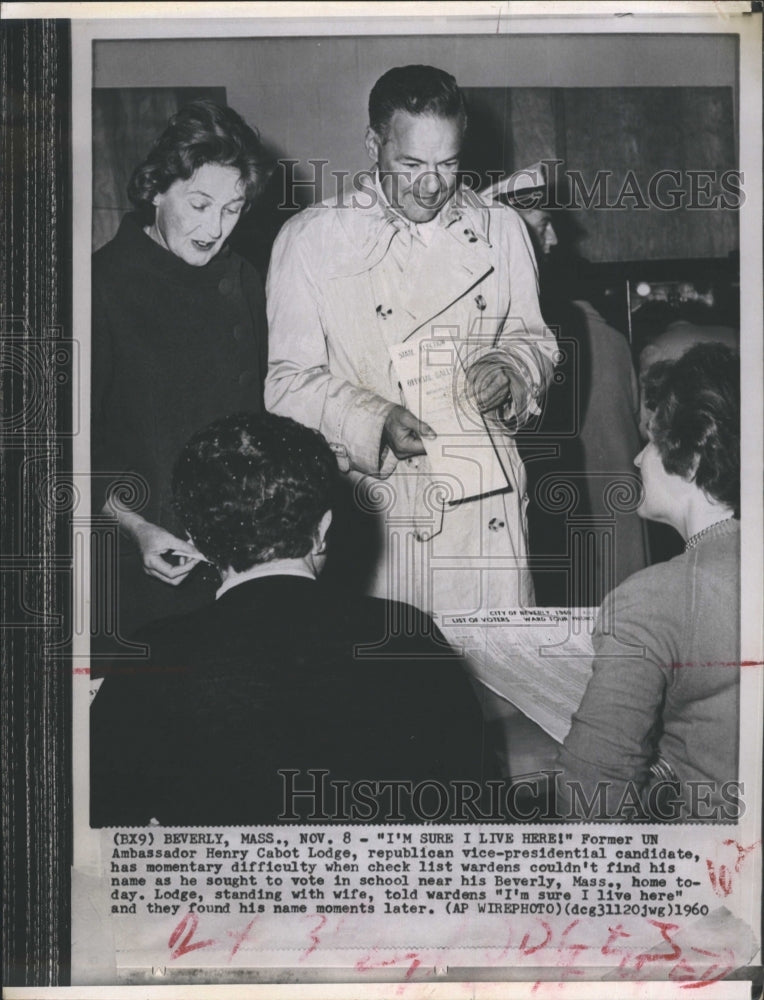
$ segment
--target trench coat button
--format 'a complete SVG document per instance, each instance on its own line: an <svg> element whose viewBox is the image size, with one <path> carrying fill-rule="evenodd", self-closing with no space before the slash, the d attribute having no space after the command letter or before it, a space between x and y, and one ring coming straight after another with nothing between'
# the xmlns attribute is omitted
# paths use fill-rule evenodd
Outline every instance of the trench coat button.
<svg viewBox="0 0 764 1000"><path fill-rule="evenodd" d="M238 382L240 386L245 387L251 385L255 380L255 373L250 370L245 370L240 373L238 377Z"/></svg>
<svg viewBox="0 0 764 1000"><path fill-rule="evenodd" d="M350 464L347 449L344 445L338 442L330 442L330 448L336 457L338 466L341 472L346 472L350 471Z"/></svg>
<svg viewBox="0 0 764 1000"><path fill-rule="evenodd" d="M219 292L223 295L229 295L233 290L233 280L227 277L223 277L220 281L218 285Z"/></svg>
<svg viewBox="0 0 764 1000"><path fill-rule="evenodd" d="M246 335L246 331L243 324L236 324L233 328L233 336L236 341L240 342L244 340Z"/></svg>

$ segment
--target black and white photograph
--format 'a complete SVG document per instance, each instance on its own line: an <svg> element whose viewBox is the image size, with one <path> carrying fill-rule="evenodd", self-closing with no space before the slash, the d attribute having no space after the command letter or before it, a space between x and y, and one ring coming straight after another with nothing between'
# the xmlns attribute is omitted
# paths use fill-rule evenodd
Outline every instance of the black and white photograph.
<svg viewBox="0 0 764 1000"><path fill-rule="evenodd" d="M47 5L41 21L7 21L8 93L38 72L42 106L61 108L50 150L7 128L15 191L36 191L34 170L15 180L36 154L55 192L36 312L18 291L2 321L11 413L3 431L6 471L17 475L23 528L3 556L6 651L13 658L5 693L22 708L4 765L15 842L57 824L52 848L17 849L15 866L43 854L56 909L57 958L26 965L22 899L13 899L9 987L135 987L388 983L406 997L469 981L476 997L504 982L541 996L562 989L704 988L708 997L729 980L747 991L761 968L762 571L761 14L750 4L351 4L180 4ZM30 680L35 651L50 674ZM44 90L56 72L71 90ZM30 792L35 759L46 777Z"/></svg>

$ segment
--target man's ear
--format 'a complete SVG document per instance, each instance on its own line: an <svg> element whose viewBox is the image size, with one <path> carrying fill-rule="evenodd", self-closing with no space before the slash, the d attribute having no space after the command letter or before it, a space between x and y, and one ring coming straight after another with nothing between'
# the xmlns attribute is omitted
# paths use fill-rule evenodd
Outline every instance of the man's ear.
<svg viewBox="0 0 764 1000"><path fill-rule="evenodd" d="M372 162L376 163L378 159L381 142L378 135L370 125L367 128L365 136L365 144L368 155Z"/></svg>
<svg viewBox="0 0 764 1000"><path fill-rule="evenodd" d="M323 515L316 529L314 553L319 554L323 554L326 549L326 536L329 528L332 522L332 512L329 508Z"/></svg>

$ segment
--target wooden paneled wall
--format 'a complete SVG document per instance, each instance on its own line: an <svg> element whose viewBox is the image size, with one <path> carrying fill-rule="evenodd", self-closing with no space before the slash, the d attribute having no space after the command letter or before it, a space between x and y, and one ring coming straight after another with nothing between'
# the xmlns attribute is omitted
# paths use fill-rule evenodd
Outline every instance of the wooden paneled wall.
<svg viewBox="0 0 764 1000"><path fill-rule="evenodd" d="M732 88L722 87L620 88L468 88L472 124L465 165L484 172L489 169L516 170L542 159L559 160L557 202L570 208L559 230L575 240L579 252L594 262L725 257L738 247L737 212L727 206L738 201L729 172L736 168ZM679 172L679 181L667 174L655 183L660 171ZM721 179L726 173L729 190L725 190Z"/></svg>
<svg viewBox="0 0 764 1000"><path fill-rule="evenodd" d="M138 87L134 88L101 88L93 90L93 250L97 249L111 239L116 232L122 215L131 207L127 195L127 186L133 170L144 160L152 144L165 128L170 117L187 102L200 97L208 97L224 105L226 98L225 88Z"/></svg>

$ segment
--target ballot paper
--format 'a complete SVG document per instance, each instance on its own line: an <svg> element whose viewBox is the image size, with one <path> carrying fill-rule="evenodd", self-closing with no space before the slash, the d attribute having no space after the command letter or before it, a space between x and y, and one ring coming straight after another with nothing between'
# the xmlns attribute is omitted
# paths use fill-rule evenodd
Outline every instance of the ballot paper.
<svg viewBox="0 0 764 1000"><path fill-rule="evenodd" d="M447 335L441 337L428 335L424 337L413 337L389 348L395 371L402 390L407 408L435 431L437 438L423 440L434 479L444 482L449 497L448 504L453 505L493 493L510 492L512 487L498 450L485 422L468 393L465 370L457 343Z"/></svg>
<svg viewBox="0 0 764 1000"><path fill-rule="evenodd" d="M592 671L592 637L596 608L513 608L481 611L468 615L447 615L438 623L449 642L464 654L475 677L495 693L513 704L561 744L570 729L572 716L579 706Z"/></svg>

